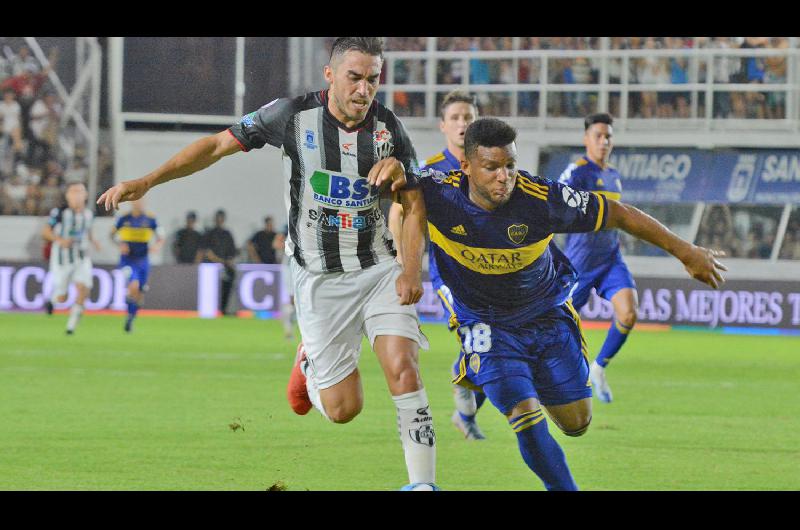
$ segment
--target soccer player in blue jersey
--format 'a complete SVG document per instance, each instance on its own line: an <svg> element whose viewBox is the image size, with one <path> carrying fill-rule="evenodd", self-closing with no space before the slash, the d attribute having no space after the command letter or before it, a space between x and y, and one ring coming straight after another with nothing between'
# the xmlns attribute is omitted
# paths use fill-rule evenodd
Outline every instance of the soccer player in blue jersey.
<svg viewBox="0 0 800 530"><path fill-rule="evenodd" d="M445 137L447 145L445 149L426 160L422 169L435 169L444 173L461 170L461 162L464 158L464 139L467 127L478 118L478 110L474 97L463 91L456 90L447 94L441 103L439 128ZM483 404L486 396L483 392L476 392L459 385L454 385L455 410L451 418L452 423L459 429L468 440L481 440L485 438L475 419L477 412ZM431 283L447 314L452 304L449 287L440 278L434 252L429 252L429 274ZM454 319L450 320L450 329L453 330ZM400 209L400 204L396 203L392 206Z"/></svg>
<svg viewBox="0 0 800 530"><path fill-rule="evenodd" d="M586 304L594 287L600 297L611 302L614 310L614 319L599 353L591 364L590 376L596 395L601 402L609 403L614 399L604 371L611 360L622 347L633 328L637 317L638 299L634 281L622 257L617 230L606 230L593 233L577 233L568 235L564 252L578 273L577 286L573 294L573 305L578 312ZM620 201L622 189L620 174L607 162L613 146L612 131L613 118L607 112L589 115L584 121L585 133L583 139L586 151L583 157L568 166L559 178L559 182L576 189L585 190Z"/></svg>
<svg viewBox="0 0 800 530"><path fill-rule="evenodd" d="M716 288L723 280L719 270L727 270L716 258L724 254L687 243L642 211L597 193L582 191L517 169L516 130L498 119L483 118L468 126L465 138L465 158L461 170L447 174L426 170L416 182L409 182L410 194L422 195L426 208L432 250L435 254L442 280L451 290L453 312L463 348L455 366L453 382L471 388L480 388L505 416L516 435L523 460L549 490L577 490L563 451L549 432L544 411L565 434L578 437L587 431L592 416L591 390L587 352L578 314L569 300L577 275L567 258L550 242L554 233L583 232L620 229L664 249L682 261L690 275Z"/></svg>
<svg viewBox="0 0 800 530"><path fill-rule="evenodd" d="M149 254L158 252L165 241L163 230L159 227L153 214L145 212L143 198L132 202L132 211L118 219L112 231L112 239L119 244L120 252L120 259L119 268L123 270L127 278L127 314L124 326L126 332L131 333L134 318L143 302L144 292L146 292L150 266L149 259ZM150 243L155 236L155 242L151 247Z"/></svg>

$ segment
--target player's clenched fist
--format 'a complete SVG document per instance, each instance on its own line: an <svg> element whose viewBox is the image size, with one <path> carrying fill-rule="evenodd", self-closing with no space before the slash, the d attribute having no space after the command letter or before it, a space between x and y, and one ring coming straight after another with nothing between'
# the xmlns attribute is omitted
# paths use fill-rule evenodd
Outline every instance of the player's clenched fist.
<svg viewBox="0 0 800 530"><path fill-rule="evenodd" d="M113 209L118 209L118 203L137 200L143 197L149 188L143 179L136 179L122 182L106 190L98 199L96 203L105 207L106 211Z"/></svg>
<svg viewBox="0 0 800 530"><path fill-rule="evenodd" d="M693 245L688 254L681 260L690 276L716 289L725 281L719 271L728 271L727 267L715 258L725 256L725 252L717 250L709 249Z"/></svg>
<svg viewBox="0 0 800 530"><path fill-rule="evenodd" d="M421 278L420 274L408 273L403 272L396 281L396 288L398 296L399 296L401 305L410 305L415 304L421 299L423 292Z"/></svg>

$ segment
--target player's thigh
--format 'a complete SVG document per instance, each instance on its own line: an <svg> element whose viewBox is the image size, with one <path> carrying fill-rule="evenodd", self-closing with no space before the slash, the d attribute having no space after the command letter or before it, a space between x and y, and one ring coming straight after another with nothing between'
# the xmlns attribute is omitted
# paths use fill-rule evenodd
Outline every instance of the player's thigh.
<svg viewBox="0 0 800 530"><path fill-rule="evenodd" d="M542 404L548 407L562 405L591 397L591 386L589 380L589 372L588 353L577 313L569 304L565 304L547 313L537 323L537 329L530 347L536 359L533 372L535 384Z"/></svg>
<svg viewBox="0 0 800 530"><path fill-rule="evenodd" d="M90 291L93 284L92 263L90 259L86 257L79 262L76 267L75 273L72 280L76 285L81 285Z"/></svg>
<svg viewBox="0 0 800 530"><path fill-rule="evenodd" d="M309 272L298 265L292 260L292 274L295 284L295 292L297 319L314 383L322 390L335 386L344 380L355 371L360 357L363 325L360 314L358 286L353 278L344 273L322 274ZM356 388L346 385L339 389L351 389Z"/></svg>
<svg viewBox="0 0 800 530"><path fill-rule="evenodd" d="M53 295L59 302L63 302L67 298L69 285L71 280L73 267L66 265L57 265L51 266L50 270L52 279Z"/></svg>
<svg viewBox="0 0 800 530"><path fill-rule="evenodd" d="M533 412L540 408L540 404L533 380L530 376L516 375L505 375L482 384L482 390L491 403L506 417L511 418L526 412Z"/></svg>

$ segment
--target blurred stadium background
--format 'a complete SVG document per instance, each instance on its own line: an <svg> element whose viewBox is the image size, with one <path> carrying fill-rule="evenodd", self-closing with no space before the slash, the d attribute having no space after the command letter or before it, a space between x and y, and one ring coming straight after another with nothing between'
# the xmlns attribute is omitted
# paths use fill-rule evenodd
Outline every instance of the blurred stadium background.
<svg viewBox="0 0 800 530"><path fill-rule="evenodd" d="M378 98L402 118L422 160L443 148L437 124L438 105L445 93L458 87L476 94L481 115L505 118L519 130L520 167L553 179L582 152L583 116L604 110L614 114L615 149L611 161L623 174L623 200L635 204L688 240L727 251L728 283L716 292L686 278L680 263L645 244L623 237L625 257L637 281L641 306L638 329L677 333L695 331L800 336L800 37L389 37ZM322 73L333 38L301 37L0 37L0 89L19 105L14 133L14 111L6 111L0 134L0 329L11 327L22 314L41 314L49 287L44 243L39 234L50 209L61 203L66 182L85 181L92 201L112 183L143 175L199 136L220 131L272 99L324 88ZM217 318L220 269L214 264L177 265L171 242L189 210L197 211L200 229L212 227L214 211L224 209L238 249L238 272L230 309L242 319L268 320L276 316L282 298L278 265L252 263L246 243L270 215L278 231L286 221L280 151L267 148L246 155L229 157L191 179L168 184L147 196L147 209L154 212L169 238L161 253L153 257L152 288L142 314ZM95 282L85 321L95 312L115 314L124 310L124 280L114 269L119 253L108 237L114 217L98 208L94 232L104 249L94 254ZM605 329L611 307L595 296L582 313L589 329ZM430 288L418 307L429 327L444 317ZM755 359L770 355L771 342L742 342ZM15 343L0 338L0 361L11 367L16 357L1 354L20 351ZM800 378L797 357L786 354L785 373ZM276 379L278 386L288 372L292 347L283 347L286 358ZM799 353L797 338L784 337L779 348ZM0 369L7 390L21 372ZM34 482L10 482L0 488L48 487ZM450 338L441 338L442 358L451 356ZM446 399L440 414L440 430L446 428ZM115 320L107 326L109 337L120 331ZM71 487L92 487L77 481Z"/></svg>

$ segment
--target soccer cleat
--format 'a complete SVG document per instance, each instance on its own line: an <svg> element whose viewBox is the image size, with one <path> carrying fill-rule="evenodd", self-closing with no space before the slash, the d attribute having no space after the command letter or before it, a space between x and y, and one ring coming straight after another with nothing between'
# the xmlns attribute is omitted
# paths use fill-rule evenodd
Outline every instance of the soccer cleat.
<svg viewBox="0 0 800 530"><path fill-rule="evenodd" d="M452 415L451 420L453 424L464 436L468 440L484 440L485 436L478 426L475 420L471 421L465 421L461 416L457 409Z"/></svg>
<svg viewBox="0 0 800 530"><path fill-rule="evenodd" d="M433 483L412 483L402 487L399 491L440 491L441 489Z"/></svg>
<svg viewBox="0 0 800 530"><path fill-rule="evenodd" d="M66 334L68 335L72 335L74 334L74 330L70 329L66 329Z"/></svg>
<svg viewBox="0 0 800 530"><path fill-rule="evenodd" d="M291 372L287 388L287 398L292 409L297 415L306 415L313 406L309 397L306 385L306 377L302 370L301 365L306 361L306 353L302 341L298 346L294 365Z"/></svg>
<svg viewBox="0 0 800 530"><path fill-rule="evenodd" d="M590 368L590 379L595 392L596 397L602 402L607 403L611 403L613 398L611 390L606 379L605 368L594 362L593 362Z"/></svg>
<svg viewBox="0 0 800 530"><path fill-rule="evenodd" d="M132 329L132 326L133 318L129 317L127 317L125 321L124 328L125 332L130 333L131 333Z"/></svg>
<svg viewBox="0 0 800 530"><path fill-rule="evenodd" d="M53 313L54 308L53 304L49 299L45 304L45 310L48 315L52 315Z"/></svg>

